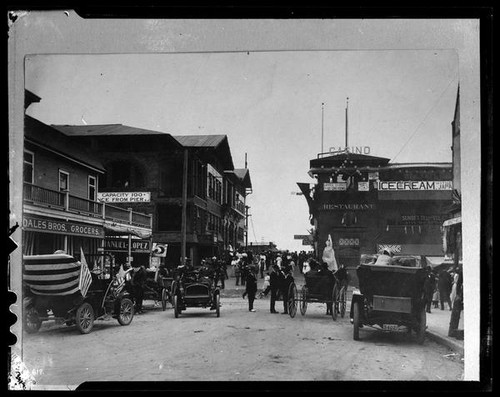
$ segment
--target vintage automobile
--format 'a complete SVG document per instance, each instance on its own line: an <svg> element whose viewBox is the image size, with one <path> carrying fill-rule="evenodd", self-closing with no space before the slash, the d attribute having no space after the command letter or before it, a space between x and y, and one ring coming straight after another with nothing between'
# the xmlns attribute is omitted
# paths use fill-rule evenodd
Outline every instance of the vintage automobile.
<svg viewBox="0 0 500 397"><path fill-rule="evenodd" d="M134 307L132 299L124 287L127 282L127 271L120 276L104 277L101 269L99 274L90 272L85 262L77 261L73 256L62 253L23 256L23 310L24 330L28 333L35 333L39 330L43 321L54 320L58 323L64 323L68 326L74 325L83 335L92 331L95 320L106 320L114 317L122 325L130 325L134 315Z"/></svg>
<svg viewBox="0 0 500 397"><path fill-rule="evenodd" d="M215 310L216 316L220 318L220 291L215 279L210 275L206 275L198 269L198 270L181 271L176 274L172 283L171 289L172 297L172 305L174 309L174 315L177 319L181 313L189 307L193 307L210 308L210 310Z"/></svg>
<svg viewBox="0 0 500 397"><path fill-rule="evenodd" d="M372 262L363 263L358 266L357 271L359 282L359 289L354 290L351 302L350 319L353 325L353 340L360 340L359 329L367 326L384 331L406 331L411 334L412 329L416 334L418 343L423 343L426 329L426 313L423 293L426 274L424 269L421 265L420 257L410 256L395 256L391 265L377 265Z"/></svg>

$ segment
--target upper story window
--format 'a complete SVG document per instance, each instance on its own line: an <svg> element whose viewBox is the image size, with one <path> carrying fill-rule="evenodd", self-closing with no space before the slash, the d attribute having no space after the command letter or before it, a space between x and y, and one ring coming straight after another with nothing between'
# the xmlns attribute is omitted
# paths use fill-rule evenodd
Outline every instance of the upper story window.
<svg viewBox="0 0 500 397"><path fill-rule="evenodd" d="M69 191L69 173L65 171L61 170L59 170L59 191Z"/></svg>
<svg viewBox="0 0 500 397"><path fill-rule="evenodd" d="M96 188L97 184L96 177L92 176L89 176L88 179L88 199L94 201L96 201L96 196L97 190Z"/></svg>
<svg viewBox="0 0 500 397"><path fill-rule="evenodd" d="M28 151L24 151L24 161L23 176L23 180L26 184L27 183L33 184L34 180L34 153Z"/></svg>
<svg viewBox="0 0 500 397"><path fill-rule="evenodd" d="M115 188L119 189L140 188L144 187L145 181L144 175L140 167L127 160L118 160L107 165L107 177L106 186L101 186L104 188Z"/></svg>

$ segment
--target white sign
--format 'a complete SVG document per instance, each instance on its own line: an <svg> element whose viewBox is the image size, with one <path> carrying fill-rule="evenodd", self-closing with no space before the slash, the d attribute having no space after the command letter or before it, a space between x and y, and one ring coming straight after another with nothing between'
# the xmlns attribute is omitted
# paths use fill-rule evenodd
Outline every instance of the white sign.
<svg viewBox="0 0 500 397"><path fill-rule="evenodd" d="M339 241L339 245L342 246L359 246L359 238L340 238Z"/></svg>
<svg viewBox="0 0 500 397"><path fill-rule="evenodd" d="M369 182L358 182L358 191L369 191Z"/></svg>
<svg viewBox="0 0 500 397"><path fill-rule="evenodd" d="M97 194L97 200L101 202L110 203L140 202L150 202L150 192L101 192Z"/></svg>
<svg viewBox="0 0 500 397"><path fill-rule="evenodd" d="M369 180L375 180L379 178L379 173L378 171L376 172L369 172L368 175Z"/></svg>
<svg viewBox="0 0 500 397"><path fill-rule="evenodd" d="M418 190L422 191L437 190L452 190L453 186L452 181L379 181L378 188L381 191L405 191Z"/></svg>
<svg viewBox="0 0 500 397"><path fill-rule="evenodd" d="M152 252L153 256L156 257L166 257L167 249L167 244L153 243Z"/></svg>
<svg viewBox="0 0 500 397"><path fill-rule="evenodd" d="M347 186L346 183L324 183L323 186L323 190L326 191L343 191L347 190Z"/></svg>
<svg viewBox="0 0 500 397"><path fill-rule="evenodd" d="M387 249L390 251L392 251L394 253L401 253L402 249L402 247L401 245L393 244L377 244L378 253L379 252L380 252Z"/></svg>

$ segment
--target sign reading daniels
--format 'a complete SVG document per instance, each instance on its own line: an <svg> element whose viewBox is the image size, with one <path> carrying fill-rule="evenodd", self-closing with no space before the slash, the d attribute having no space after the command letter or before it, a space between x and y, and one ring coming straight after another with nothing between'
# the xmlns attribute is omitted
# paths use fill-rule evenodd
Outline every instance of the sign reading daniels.
<svg viewBox="0 0 500 397"><path fill-rule="evenodd" d="M106 238L104 241L104 250L110 252L128 252L128 239L110 239ZM131 252L140 253L149 253L151 250L150 240L131 240Z"/></svg>
<svg viewBox="0 0 500 397"><path fill-rule="evenodd" d="M379 191L397 191L420 190L452 190L452 181L379 181L378 188Z"/></svg>
<svg viewBox="0 0 500 397"><path fill-rule="evenodd" d="M23 218L23 230L60 234L76 235L80 236L100 238L104 238L104 230L102 226L83 224L72 222L61 221L47 218L33 216L25 214Z"/></svg>
<svg viewBox="0 0 500 397"><path fill-rule="evenodd" d="M137 202L150 202L150 192L98 192L97 195L97 200L101 202L112 203Z"/></svg>

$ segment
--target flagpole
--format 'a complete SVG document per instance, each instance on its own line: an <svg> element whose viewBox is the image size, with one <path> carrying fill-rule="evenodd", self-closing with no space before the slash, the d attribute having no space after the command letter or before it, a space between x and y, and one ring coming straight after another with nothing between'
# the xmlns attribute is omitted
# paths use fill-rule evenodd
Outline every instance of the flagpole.
<svg viewBox="0 0 500 397"><path fill-rule="evenodd" d="M321 153L323 153L324 149L324 103L322 103L322 115L321 132Z"/></svg>
<svg viewBox="0 0 500 397"><path fill-rule="evenodd" d="M348 104L349 98L348 96L346 102L345 119L345 145L347 151L348 145Z"/></svg>

